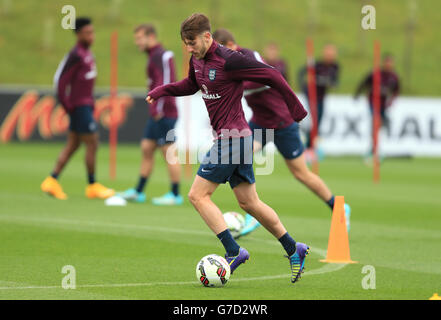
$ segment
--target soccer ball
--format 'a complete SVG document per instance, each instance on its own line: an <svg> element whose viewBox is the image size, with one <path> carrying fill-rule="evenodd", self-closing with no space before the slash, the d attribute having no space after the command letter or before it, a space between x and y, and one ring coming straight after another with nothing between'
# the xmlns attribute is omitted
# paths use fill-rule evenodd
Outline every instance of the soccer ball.
<svg viewBox="0 0 441 320"><path fill-rule="evenodd" d="M196 276L203 286L208 287L221 287L226 284L230 277L230 267L227 261L222 257L213 253L202 258L199 262L196 267Z"/></svg>
<svg viewBox="0 0 441 320"><path fill-rule="evenodd" d="M223 214L223 216L228 228L230 231L233 237L236 238L239 236L242 229L245 225L245 220L244 216L236 212L227 212Z"/></svg>

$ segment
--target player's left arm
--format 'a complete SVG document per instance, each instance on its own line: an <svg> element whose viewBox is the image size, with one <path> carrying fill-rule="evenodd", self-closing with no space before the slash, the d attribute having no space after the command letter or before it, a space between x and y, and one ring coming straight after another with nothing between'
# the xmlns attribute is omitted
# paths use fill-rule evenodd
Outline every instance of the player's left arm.
<svg viewBox="0 0 441 320"><path fill-rule="evenodd" d="M257 82L271 87L277 90L283 97L289 109L291 115L295 121L300 122L307 114L307 112L280 72L274 68L266 64L246 57L238 53L232 55L226 59L224 69L227 73L230 79L237 81L248 81Z"/></svg>

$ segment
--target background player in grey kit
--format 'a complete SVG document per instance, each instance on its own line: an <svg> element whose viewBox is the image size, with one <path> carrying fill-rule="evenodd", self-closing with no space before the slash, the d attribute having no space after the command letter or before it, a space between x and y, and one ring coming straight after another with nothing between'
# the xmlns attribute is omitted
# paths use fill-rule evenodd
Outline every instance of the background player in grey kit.
<svg viewBox="0 0 441 320"><path fill-rule="evenodd" d="M95 176L96 154L98 146L98 142L97 125L93 117L94 103L93 91L95 79L97 75L95 60L90 48L94 41L95 37L94 29L90 18L77 18L75 32L77 40L75 47L69 52L61 62L54 77L55 87L60 102L69 116L70 120L69 132L67 138L67 142L65 147L60 154L51 175L44 180L41 186L41 190L59 199L67 199L67 195L65 194L57 180L61 172L65 166L82 142L86 145L85 159L89 184L86 188L86 196L90 198L108 198L114 194L114 190L105 187L95 181Z"/></svg>
<svg viewBox="0 0 441 320"><path fill-rule="evenodd" d="M284 158L287 166L296 179L300 181L326 203L328 204L332 212L334 205L334 196L322 179L317 175L310 171L306 164L305 157L303 153L304 147L299 135L299 125L291 117L286 106L285 102L278 92L272 88L264 87L260 84L256 88L256 84L247 82L244 87L251 90L246 90L244 95L247 102L253 112L253 116L249 123L250 127L253 131L255 151L263 148L268 142L272 141ZM227 29L218 29L213 34L214 39L228 48L242 53L244 56L264 62L258 52L239 47L236 43L233 35ZM240 236L244 236L255 230L259 225L257 221L247 214L246 219L246 224L241 232ZM345 204L346 223L349 230L349 225L350 209L349 205ZM267 129L275 131L271 140ZM257 134L257 130L261 131Z"/></svg>
<svg viewBox="0 0 441 320"><path fill-rule="evenodd" d="M151 199L154 205L179 205L183 203L183 198L179 193L180 171L180 165L176 158L175 139L171 139L166 134L173 134L178 115L175 97L164 97L149 105L150 118L147 122L141 144L142 156L139 179L135 188L128 189L122 195L125 199L137 202L145 202L146 198L144 191L147 181L152 172L154 164L154 154L156 149L160 149L167 163L171 186L170 192L161 197ZM149 24L143 24L136 27L134 32L135 43L141 52L146 52L149 58L146 71L147 78L149 82L149 90L175 81L175 66L172 52L164 49L158 40L156 31L153 25Z"/></svg>
<svg viewBox="0 0 441 320"><path fill-rule="evenodd" d="M210 24L208 18L201 14L194 14L181 24L181 37L191 57L188 78L175 83L158 87L149 93L146 100L150 103L164 96L176 96L191 95L204 88L203 96L213 129L216 133L216 140L207 157L214 151L221 155L223 140L229 145L231 158L235 158L239 151L240 162L226 164L212 161L201 164L189 193L190 201L210 228L217 236L226 250L226 259L230 265L232 273L240 265L249 259L249 254L246 249L240 247L229 232L221 211L211 200L212 195L220 184L228 181L242 209L254 216L262 225L278 239L287 253L290 262L292 275L291 281L296 282L302 275L305 259L309 252L309 247L302 243L296 243L286 230L275 211L259 199L256 189L252 164L243 160L245 152L252 153L252 149L246 150L246 146L252 141L251 132L245 118L241 103L243 92L243 81L247 80L259 82L276 88L285 99L293 118L297 121L303 120L307 113L280 73L271 66L249 59L239 53L218 45L212 38ZM239 145L239 149L232 147Z"/></svg>

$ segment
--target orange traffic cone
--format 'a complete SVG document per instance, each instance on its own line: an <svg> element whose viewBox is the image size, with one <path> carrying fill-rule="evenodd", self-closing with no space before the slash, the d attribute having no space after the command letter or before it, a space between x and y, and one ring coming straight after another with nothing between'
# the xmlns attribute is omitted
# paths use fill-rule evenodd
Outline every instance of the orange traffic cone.
<svg viewBox="0 0 441 320"><path fill-rule="evenodd" d="M352 261L350 257L350 253L348 235L346 225L344 206L344 196L336 196L334 206L328 243L328 247L326 259L320 260L321 262L334 263L346 264L347 263L357 263L356 261Z"/></svg>
<svg viewBox="0 0 441 320"><path fill-rule="evenodd" d="M441 296L438 295L438 293L434 293L432 297L428 299L431 300L441 300Z"/></svg>

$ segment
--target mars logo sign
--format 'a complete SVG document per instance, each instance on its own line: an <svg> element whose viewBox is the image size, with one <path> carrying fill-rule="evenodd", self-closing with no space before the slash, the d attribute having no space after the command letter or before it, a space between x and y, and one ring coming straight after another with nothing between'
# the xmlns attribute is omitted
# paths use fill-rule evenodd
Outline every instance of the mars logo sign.
<svg viewBox="0 0 441 320"><path fill-rule="evenodd" d="M31 138L37 127L39 134L43 139L47 139L64 134L68 130L69 124L69 118L61 105L57 105L54 96L47 95L42 97L35 91L28 91L21 96L6 116L0 127L0 142L7 142L11 140L16 132L19 140L24 141ZM133 104L133 100L131 96L127 95L118 95L111 104L111 97L103 97L96 100L94 114L95 119L105 128L109 128L111 116L118 128L126 121L127 111ZM111 106L113 105L113 113Z"/></svg>

